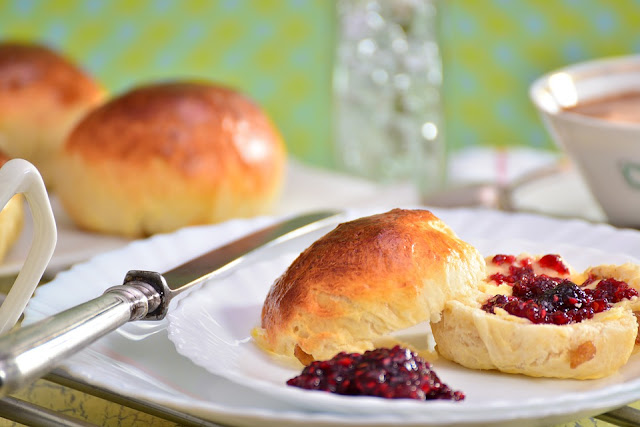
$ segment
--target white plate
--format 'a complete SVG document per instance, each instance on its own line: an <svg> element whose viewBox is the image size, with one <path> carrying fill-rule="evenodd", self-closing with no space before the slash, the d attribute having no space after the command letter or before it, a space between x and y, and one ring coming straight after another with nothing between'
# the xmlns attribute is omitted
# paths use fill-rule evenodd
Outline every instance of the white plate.
<svg viewBox="0 0 640 427"><path fill-rule="evenodd" d="M300 372L283 366L259 350L250 336L250 330L259 324L261 307L270 286L294 259L297 253L289 253L269 261L253 264L223 279L213 280L183 300L169 316L169 337L176 345L178 352L213 373L252 387L259 391L312 410L368 414L374 413L397 414L410 413L423 416L434 424L469 421L497 422L510 419L539 417L540 412L552 406L567 411L577 411L596 402L615 396L625 404L640 398L640 381L636 377L640 370L640 358L635 357L616 376L596 381L574 381L530 378L525 376L473 371L442 360L434 361L434 367L440 378L454 389L462 390L467 396L464 402L396 400L342 396L308 391L286 386L286 381ZM610 254L597 250L563 244L550 247L543 239L534 241L510 239L493 235L505 224L502 220L486 222L480 230L474 229L480 217L472 212L457 212L443 217L485 254L530 252L537 253L560 252L576 268L581 269L594 262L622 263L634 259L619 253Z"/></svg>
<svg viewBox="0 0 640 427"><path fill-rule="evenodd" d="M52 276L57 272L62 270L75 263L87 260L97 254L125 246L131 240L120 237L87 232L77 228L65 213L56 197L52 196L51 201L52 208L56 222L58 238L55 250L46 271L47 275ZM33 226L28 206L25 204L26 210L25 226L18 240L8 253L4 260L0 264L0 277L14 275L18 273L26 257L31 244L33 233Z"/></svg>
<svg viewBox="0 0 640 427"><path fill-rule="evenodd" d="M465 371L458 374L459 368L444 365L437 367L442 379L456 388L463 388L474 377L487 384L486 392L498 399L489 412L479 405L483 398L472 389L467 390L468 400L460 403L395 401L389 402L379 400L364 413L358 408L348 413L344 411L346 403L335 409L323 406L325 401L352 402L348 397L312 395L308 399L318 399L319 408L310 411L302 398L284 400L270 393L243 386L211 373L178 355L163 330L135 343L114 332L65 364L65 368L72 376L123 395L171 408L213 421L237 425L311 426L316 425L381 426L401 423L405 425L473 425L481 424L522 426L527 424L548 425L600 413L640 398L640 383L631 377L640 373L637 357L619 374L600 381L561 381L528 379L512 376ZM640 254L640 233L576 220L562 221L533 215L511 214L480 210L433 210L464 239L479 246L482 251L517 249L522 245L532 245L544 252L568 251L564 254L578 269L594 263L636 260L624 254ZM133 243L122 249L98 256L61 274L52 282L40 288L27 309L26 321L31 322L98 295L106 288L121 281L128 269L166 270L211 247L220 245L273 220L266 218L234 221L216 226L194 228ZM277 259L309 244L314 236L296 243L301 247L285 246L279 251L264 252L253 259L255 263ZM526 388L517 395L522 397L529 389L538 398L518 401L498 393L506 385L513 385L515 380ZM556 399L550 403L539 391L552 384ZM234 331L254 325L258 319L248 317L245 325L238 325ZM351 218L380 210L350 211ZM505 246L481 246L492 242L505 242ZM239 265L248 271L254 264ZM370 403L357 403L363 408ZM315 393L291 390L303 394Z"/></svg>

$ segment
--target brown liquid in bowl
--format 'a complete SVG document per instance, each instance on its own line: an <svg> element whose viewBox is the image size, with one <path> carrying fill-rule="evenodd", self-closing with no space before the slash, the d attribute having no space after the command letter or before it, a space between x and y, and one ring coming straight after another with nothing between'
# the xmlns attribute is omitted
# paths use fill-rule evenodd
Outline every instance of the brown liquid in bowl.
<svg viewBox="0 0 640 427"><path fill-rule="evenodd" d="M630 123L640 123L640 92L630 92L626 93L585 102L564 110L584 115L603 119L615 122Z"/></svg>

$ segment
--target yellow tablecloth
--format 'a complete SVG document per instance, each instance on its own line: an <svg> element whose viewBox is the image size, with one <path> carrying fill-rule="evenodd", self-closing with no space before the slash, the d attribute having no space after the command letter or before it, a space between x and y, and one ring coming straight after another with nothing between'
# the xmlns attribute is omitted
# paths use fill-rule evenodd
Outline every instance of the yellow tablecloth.
<svg viewBox="0 0 640 427"><path fill-rule="evenodd" d="M116 427L137 426L162 427L172 427L178 424L123 406L113 403L91 395L44 380L39 380L12 396L64 414L99 426L112 426ZM3 420L3 425L11 426L19 424Z"/></svg>

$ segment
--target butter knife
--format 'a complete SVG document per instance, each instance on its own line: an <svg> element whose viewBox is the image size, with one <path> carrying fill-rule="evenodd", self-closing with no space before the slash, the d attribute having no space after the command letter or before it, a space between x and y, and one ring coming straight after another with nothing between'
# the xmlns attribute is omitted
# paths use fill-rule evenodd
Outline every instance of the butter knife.
<svg viewBox="0 0 640 427"><path fill-rule="evenodd" d="M259 248L280 243L311 232L338 221L339 212L326 211L300 215L264 228L191 260L162 274L150 271L130 270L126 275L123 284L109 288L100 296L87 302L4 335L0 339L0 397L9 394L48 373L67 357L128 322L138 320L160 320L165 317L172 299L186 290L205 281L237 264L249 254Z"/></svg>

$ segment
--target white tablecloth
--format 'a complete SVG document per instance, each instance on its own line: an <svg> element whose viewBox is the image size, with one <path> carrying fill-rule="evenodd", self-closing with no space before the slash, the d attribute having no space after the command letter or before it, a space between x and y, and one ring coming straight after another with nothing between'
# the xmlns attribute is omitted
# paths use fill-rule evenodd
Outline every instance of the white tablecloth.
<svg viewBox="0 0 640 427"><path fill-rule="evenodd" d="M415 205L424 203L412 183L380 184L343 173L312 167L291 158L288 166L286 183L282 195L274 213L281 214L328 208L365 207L389 207ZM515 182L535 171L558 163L561 159L556 153L530 149L503 150L476 148L460 152L451 156L448 168L449 172L448 187L442 191L455 191L472 185L498 183L504 185ZM546 214L562 217L576 217L598 222L605 221L604 214L594 199L577 171L570 167L561 172L520 185L512 192L512 205L517 210Z"/></svg>

